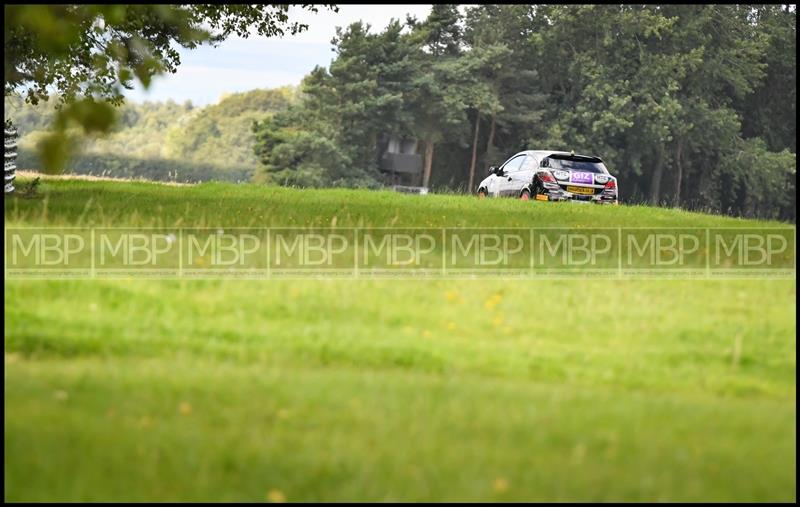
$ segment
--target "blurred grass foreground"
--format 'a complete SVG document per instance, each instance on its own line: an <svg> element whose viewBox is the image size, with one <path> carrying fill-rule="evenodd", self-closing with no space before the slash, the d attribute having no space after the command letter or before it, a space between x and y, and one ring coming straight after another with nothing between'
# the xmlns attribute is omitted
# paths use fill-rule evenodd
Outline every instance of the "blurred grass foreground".
<svg viewBox="0 0 800 507"><path fill-rule="evenodd" d="M14 501L796 501L796 279L702 280L213 280L145 280L132 277L114 280L9 280L5 281L4 499ZM5 199L5 227L72 226L266 227L271 226L408 227L598 227L755 227L774 224L637 206L602 207L430 195L425 197L354 190L301 190L217 183L187 186L45 178L38 197Z"/></svg>

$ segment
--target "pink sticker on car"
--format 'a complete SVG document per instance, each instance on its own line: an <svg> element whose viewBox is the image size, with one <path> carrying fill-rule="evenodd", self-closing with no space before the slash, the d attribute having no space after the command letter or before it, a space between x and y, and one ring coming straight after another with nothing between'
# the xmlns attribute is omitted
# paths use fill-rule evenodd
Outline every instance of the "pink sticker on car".
<svg viewBox="0 0 800 507"><path fill-rule="evenodd" d="M572 172L570 176L570 181L574 183L593 184L593 174L586 172Z"/></svg>

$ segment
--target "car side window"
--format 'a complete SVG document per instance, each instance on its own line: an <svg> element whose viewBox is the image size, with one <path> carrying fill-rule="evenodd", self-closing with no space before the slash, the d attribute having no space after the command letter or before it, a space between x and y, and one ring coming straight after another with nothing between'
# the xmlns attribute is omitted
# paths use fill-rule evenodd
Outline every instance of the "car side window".
<svg viewBox="0 0 800 507"><path fill-rule="evenodd" d="M520 168L520 171L524 171L533 170L537 167L537 162L535 158L531 156L527 156L522 164Z"/></svg>
<svg viewBox="0 0 800 507"><path fill-rule="evenodd" d="M526 157L521 155L510 160L503 166L503 170L505 173L509 173L518 171Z"/></svg>

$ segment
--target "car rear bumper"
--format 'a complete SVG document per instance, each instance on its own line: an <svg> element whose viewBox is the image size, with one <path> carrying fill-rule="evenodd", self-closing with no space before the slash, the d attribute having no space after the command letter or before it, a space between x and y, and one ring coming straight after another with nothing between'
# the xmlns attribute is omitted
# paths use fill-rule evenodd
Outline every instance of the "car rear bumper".
<svg viewBox="0 0 800 507"><path fill-rule="evenodd" d="M545 194L550 201L563 201L590 202L600 204L618 204L617 193L606 189L598 189L597 193L591 195L587 195L570 192L560 188L558 189L549 189Z"/></svg>

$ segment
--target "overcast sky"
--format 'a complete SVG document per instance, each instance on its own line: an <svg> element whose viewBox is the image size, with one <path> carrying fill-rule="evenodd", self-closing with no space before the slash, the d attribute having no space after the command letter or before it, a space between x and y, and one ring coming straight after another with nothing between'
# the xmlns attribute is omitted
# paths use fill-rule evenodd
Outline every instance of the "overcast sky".
<svg viewBox="0 0 800 507"><path fill-rule="evenodd" d="M255 36L244 39L233 36L217 47L204 46L193 50L181 50L181 63L175 74L168 74L155 78L149 90L137 89L126 93L129 99L135 101L151 100L162 101L170 98L179 103L189 99L198 106L216 102L225 93L244 91L260 88L269 88L292 84L299 84L303 77L317 65L328 66L334 55L330 41L335 35L335 27L344 27L355 21L361 20L372 26L371 32L383 30L392 18L405 20L407 13L423 20L430 12L431 5L340 5L338 14L322 8L315 14L292 7L289 18L309 24L309 30L297 35L288 35L282 38L266 38Z"/></svg>

